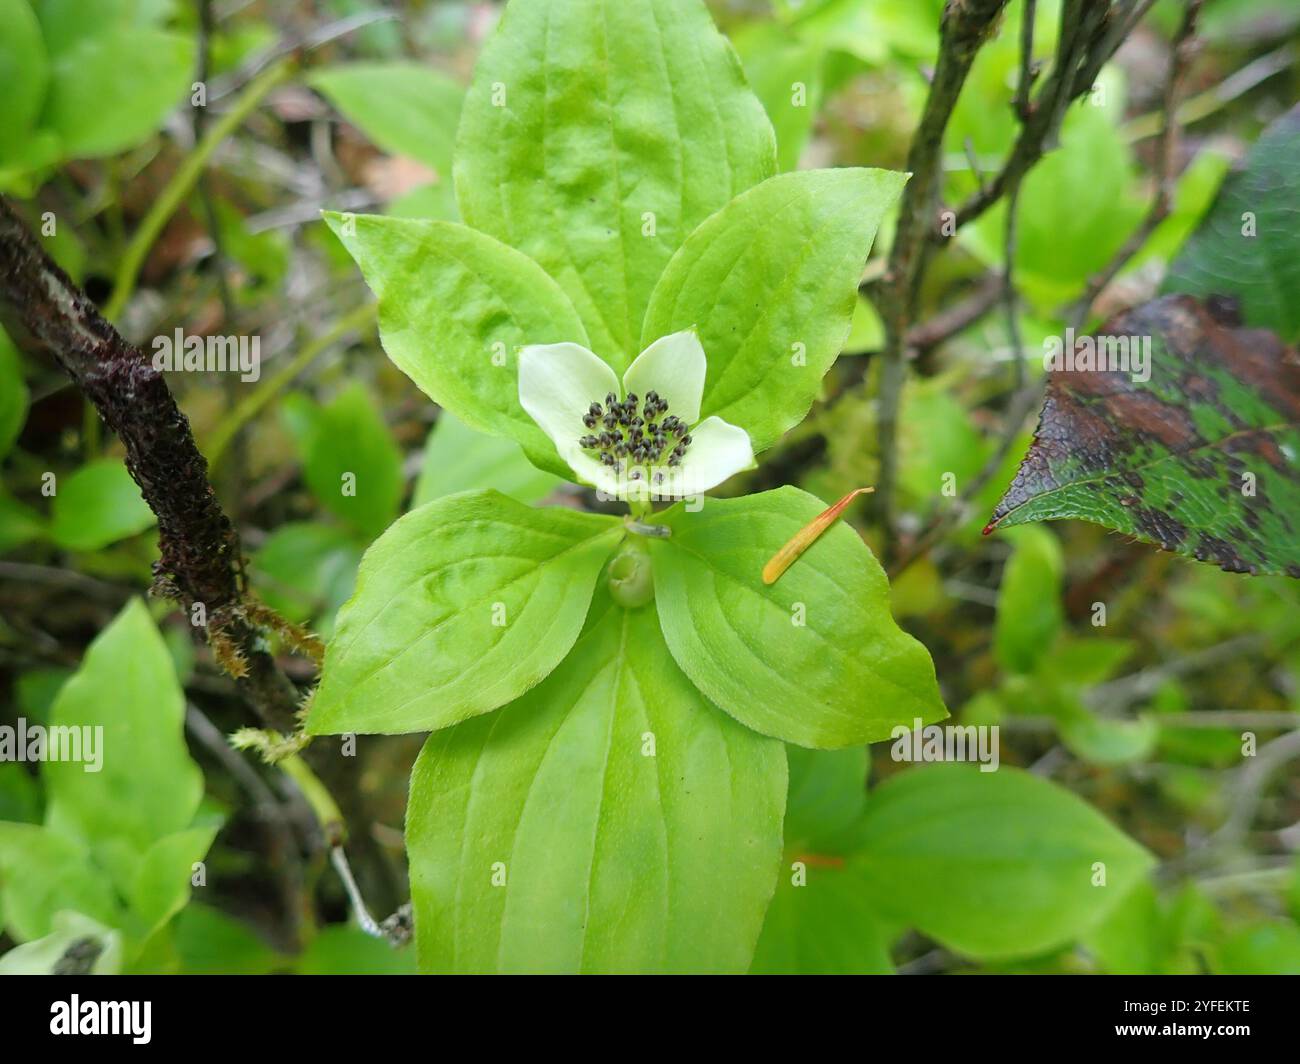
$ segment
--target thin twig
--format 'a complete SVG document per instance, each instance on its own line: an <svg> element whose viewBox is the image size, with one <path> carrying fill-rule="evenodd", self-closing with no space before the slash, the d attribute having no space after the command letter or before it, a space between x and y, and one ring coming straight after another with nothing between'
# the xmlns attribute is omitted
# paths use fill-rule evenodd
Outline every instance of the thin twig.
<svg viewBox="0 0 1300 1064"><path fill-rule="evenodd" d="M218 146L245 121L272 89L286 80L293 68L291 61L284 60L268 69L245 89L233 107L220 118L186 157L153 203L131 239L118 266L111 295L103 313L110 320L118 319L134 291L138 276L147 255L168 221L198 181L206 164Z"/></svg>
<svg viewBox="0 0 1300 1064"><path fill-rule="evenodd" d="M1150 207L1142 222L1118 250L1107 265L1090 279L1083 293L1067 317L1076 331L1083 327L1097 298L1138 251L1144 246L1151 235L1168 216L1172 205L1177 153L1177 99L1181 82L1191 60L1195 44L1195 28L1203 0L1187 0L1182 20L1172 43L1169 69L1162 96L1163 123L1157 144L1154 172L1155 189Z"/></svg>
<svg viewBox="0 0 1300 1064"><path fill-rule="evenodd" d="M224 668L238 679L245 697L272 726L292 731L296 723L297 691L264 647L260 630L246 617L242 555L236 530L220 506L208 480L206 464L164 378L140 349L126 342L49 256L6 199L0 196L0 322L19 346L33 355L52 357L73 379L126 448L126 465L158 520L160 557L154 564L155 590L177 599L193 619L202 605L208 639Z"/></svg>
<svg viewBox="0 0 1300 1064"><path fill-rule="evenodd" d="M299 353L280 370L238 404L215 430L206 448L212 469L217 469L233 441L244 426L250 421L292 381L316 359L349 334L363 330L374 323L377 309L374 303L362 305L340 319L324 333L305 344Z"/></svg>
<svg viewBox="0 0 1300 1064"><path fill-rule="evenodd" d="M880 475L877 494L887 553L892 549L894 488L897 478L897 429L898 413L906 371L906 335L911 322L927 250L927 234L935 226L942 174L941 157L944 133L977 52L992 31L1008 0L972 0L946 6L941 24L938 60L918 129L909 150L907 166L912 175L903 193L898 222L887 269L879 287L878 303L886 333L879 396Z"/></svg>

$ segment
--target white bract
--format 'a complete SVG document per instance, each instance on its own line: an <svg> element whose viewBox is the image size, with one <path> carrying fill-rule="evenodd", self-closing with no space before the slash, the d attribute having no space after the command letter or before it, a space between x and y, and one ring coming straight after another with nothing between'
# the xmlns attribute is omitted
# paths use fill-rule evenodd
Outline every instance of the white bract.
<svg viewBox="0 0 1300 1064"><path fill-rule="evenodd" d="M637 355L620 382L611 367L587 348L574 343L525 346L519 354L519 394L521 405L549 437L578 479L615 498L676 498L704 493L755 462L747 432L715 416L699 420L706 373L706 356L694 330L663 336Z"/></svg>

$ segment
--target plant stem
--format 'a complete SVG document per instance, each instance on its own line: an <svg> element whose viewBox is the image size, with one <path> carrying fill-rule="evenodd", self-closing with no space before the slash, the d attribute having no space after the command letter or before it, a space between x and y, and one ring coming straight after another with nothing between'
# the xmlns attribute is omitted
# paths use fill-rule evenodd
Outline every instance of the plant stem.
<svg viewBox="0 0 1300 1064"><path fill-rule="evenodd" d="M330 329L312 340L278 372L239 403L222 422L214 432L206 447L210 465L213 471L217 469L235 437L244 426L261 412L287 385L313 362L347 334L364 329L373 324L376 318L377 306L373 303L362 305L336 321Z"/></svg>
<svg viewBox="0 0 1300 1064"><path fill-rule="evenodd" d="M181 163L147 213L131 239L119 264L112 291L103 315L111 321L118 318L132 295L145 258L166 224L184 199L194 188L206 165L218 146L240 126L271 90L287 79L295 64L291 59L282 59L262 73L243 90L233 107L212 126Z"/></svg>

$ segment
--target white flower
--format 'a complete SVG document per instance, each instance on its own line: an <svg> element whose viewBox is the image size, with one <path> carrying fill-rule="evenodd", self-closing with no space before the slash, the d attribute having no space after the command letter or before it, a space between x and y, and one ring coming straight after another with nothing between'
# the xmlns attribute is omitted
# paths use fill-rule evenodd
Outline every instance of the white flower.
<svg viewBox="0 0 1300 1064"><path fill-rule="evenodd" d="M625 372L621 385L613 370L594 353L575 343L525 346L519 354L519 394L521 405L554 443L558 452L579 479L614 497L680 497L701 494L754 463L749 434L715 415L699 421L707 358L693 329L661 337L640 353Z"/></svg>

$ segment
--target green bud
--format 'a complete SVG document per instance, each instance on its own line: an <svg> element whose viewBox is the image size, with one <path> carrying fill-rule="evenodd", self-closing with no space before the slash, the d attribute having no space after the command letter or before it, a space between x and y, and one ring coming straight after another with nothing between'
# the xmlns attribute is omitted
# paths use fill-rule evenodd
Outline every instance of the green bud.
<svg viewBox="0 0 1300 1064"><path fill-rule="evenodd" d="M654 599L654 588L651 558L645 542L638 537L628 538L607 569L607 586L614 601L627 609L636 609L649 604Z"/></svg>

